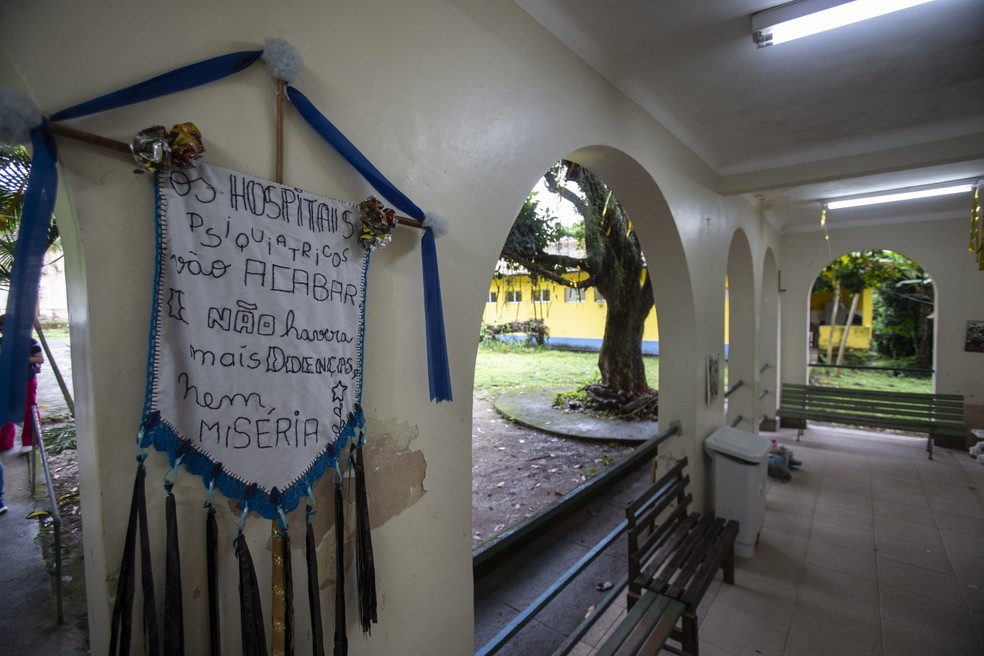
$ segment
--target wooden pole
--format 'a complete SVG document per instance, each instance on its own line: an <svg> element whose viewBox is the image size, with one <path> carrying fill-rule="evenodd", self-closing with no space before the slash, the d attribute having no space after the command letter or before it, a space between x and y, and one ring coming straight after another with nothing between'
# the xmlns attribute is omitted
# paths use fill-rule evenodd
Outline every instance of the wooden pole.
<svg viewBox="0 0 984 656"><path fill-rule="evenodd" d="M57 123L49 123L48 128L50 133L56 136L67 138L108 149L131 156L132 152L129 144L73 128ZM423 229L423 222L406 216L395 215L396 223L410 228ZM283 179L283 161L282 140L278 140L277 171L278 177L277 182L282 183ZM282 133L282 111L278 111L278 133ZM278 93L278 105L282 110L283 102L283 94Z"/></svg>
<svg viewBox="0 0 984 656"><path fill-rule="evenodd" d="M272 528L272 565L271 569L272 587L272 629L271 652L272 656L285 656L286 636L286 610L284 566L284 541L277 526L278 520L274 519L271 524ZM276 144L275 183L284 184L284 144L283 125L285 82L279 79L276 84Z"/></svg>

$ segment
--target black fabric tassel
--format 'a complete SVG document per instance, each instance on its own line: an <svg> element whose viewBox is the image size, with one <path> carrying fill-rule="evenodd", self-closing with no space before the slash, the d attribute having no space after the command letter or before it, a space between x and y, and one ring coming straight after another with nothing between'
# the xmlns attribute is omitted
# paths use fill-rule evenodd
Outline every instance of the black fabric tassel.
<svg viewBox="0 0 984 656"><path fill-rule="evenodd" d="M208 502L206 518L206 554L209 613L210 648L210 656L221 656L221 648L219 618L217 549L218 535L218 530L214 507Z"/></svg>
<svg viewBox="0 0 984 656"><path fill-rule="evenodd" d="M135 584L135 549L137 525L138 490L144 488L145 470L141 463L135 477L130 510L124 543L123 554L117 582L116 598L114 604L111 626L110 656L129 656L132 634L132 612Z"/></svg>
<svg viewBox="0 0 984 656"><path fill-rule="evenodd" d="M160 639L154 586L145 492L145 487L142 480L138 492L138 504L137 508L140 536L141 558L141 579L143 595L143 620L145 644L145 652L150 656L160 656Z"/></svg>
<svg viewBox="0 0 984 656"><path fill-rule="evenodd" d="M266 656L267 651L260 596L253 562L244 537L240 532L235 541L236 552L239 565L239 582L241 611L242 649L240 653L244 656Z"/></svg>
<svg viewBox="0 0 984 656"><path fill-rule="evenodd" d="M363 447L355 449L354 462L356 497L356 559L360 622L364 633L371 633L371 623L377 623L377 598L374 561L370 524Z"/></svg>
<svg viewBox="0 0 984 656"><path fill-rule="evenodd" d="M335 493L335 519L336 541L336 578L334 648L333 656L347 656L348 645L347 638L344 583L344 517L342 491L342 484L337 483Z"/></svg>
<svg viewBox="0 0 984 656"><path fill-rule="evenodd" d="M285 628L285 639L284 646L285 656L294 656L294 645L293 598L293 582L290 541L288 533L285 528L282 535L283 545L283 569L285 600L284 602L285 606L284 618Z"/></svg>
<svg viewBox="0 0 984 656"><path fill-rule="evenodd" d="M311 620L313 651L313 656L325 656L324 641L324 633L321 614L318 567L315 542L312 522L310 520L312 513L312 508L309 504L306 508L307 521L306 528L306 552L307 574L307 587Z"/></svg>
<svg viewBox="0 0 984 656"><path fill-rule="evenodd" d="M183 601L181 583L181 573L179 545L176 512L176 503L172 492L173 484L169 482L164 485L167 491L166 504L166 551L164 629L164 656L183 656L184 652Z"/></svg>

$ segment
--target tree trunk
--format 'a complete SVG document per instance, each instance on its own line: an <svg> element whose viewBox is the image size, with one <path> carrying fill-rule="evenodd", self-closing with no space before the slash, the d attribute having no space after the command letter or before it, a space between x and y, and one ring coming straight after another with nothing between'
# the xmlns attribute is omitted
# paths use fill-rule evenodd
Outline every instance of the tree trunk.
<svg viewBox="0 0 984 656"><path fill-rule="evenodd" d="M845 352L849 334L850 327L852 326L858 303L861 293L855 293L852 298L850 309L849 308L845 329L840 341L836 365L843 365Z"/></svg>
<svg viewBox="0 0 984 656"><path fill-rule="evenodd" d="M601 384L620 396L634 398L652 393L646 379L645 366L642 354L642 341L645 321L648 310L640 312L639 301L640 291L638 285L626 279L619 290L611 290L606 296L607 307L605 329L599 355L598 364L601 377Z"/></svg>
<svg viewBox="0 0 984 656"><path fill-rule="evenodd" d="M833 353L833 344L836 322L840 304L841 291L839 282L835 280L834 285L834 297L832 310L830 320L830 332L828 338L826 357L825 361L828 365L832 363Z"/></svg>

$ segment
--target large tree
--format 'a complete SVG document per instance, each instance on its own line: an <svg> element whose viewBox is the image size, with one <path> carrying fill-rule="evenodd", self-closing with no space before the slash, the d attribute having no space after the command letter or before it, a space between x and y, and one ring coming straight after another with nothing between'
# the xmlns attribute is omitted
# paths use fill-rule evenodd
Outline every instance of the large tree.
<svg viewBox="0 0 984 656"><path fill-rule="evenodd" d="M596 288L606 300L606 324L598 361L601 383L587 387L589 394L604 405L621 407L631 414L656 413L656 392L648 386L642 352L644 321L654 305L652 286L639 243L630 218L609 187L593 172L573 162L561 161L543 176L546 188L570 203L583 221L584 256L555 253L548 248L562 234L552 218L539 211L539 205L534 195L527 199L502 250L502 258L528 271L533 278L544 278L566 287L578 289ZM569 272L583 272L586 276L570 277Z"/></svg>

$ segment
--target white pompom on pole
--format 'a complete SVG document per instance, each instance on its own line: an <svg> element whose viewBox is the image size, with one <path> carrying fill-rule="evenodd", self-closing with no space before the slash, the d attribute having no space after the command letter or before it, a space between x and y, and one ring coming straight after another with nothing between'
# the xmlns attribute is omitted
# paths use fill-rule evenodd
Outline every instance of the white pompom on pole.
<svg viewBox="0 0 984 656"><path fill-rule="evenodd" d="M30 98L21 91L10 88L0 88L0 143L10 145L25 144L30 142L30 131L42 123L43 118L41 112Z"/></svg>
<svg viewBox="0 0 984 656"><path fill-rule="evenodd" d="M292 84L300 74L303 68L303 60L298 50L283 38L270 38L265 41L262 58L267 66L271 76L288 84Z"/></svg>
<svg viewBox="0 0 984 656"><path fill-rule="evenodd" d="M450 226L448 221L445 217L438 213L432 212L427 212L424 220L422 223L422 228L430 228L434 234L435 238L439 238L445 235L449 232Z"/></svg>

